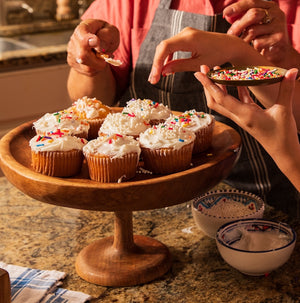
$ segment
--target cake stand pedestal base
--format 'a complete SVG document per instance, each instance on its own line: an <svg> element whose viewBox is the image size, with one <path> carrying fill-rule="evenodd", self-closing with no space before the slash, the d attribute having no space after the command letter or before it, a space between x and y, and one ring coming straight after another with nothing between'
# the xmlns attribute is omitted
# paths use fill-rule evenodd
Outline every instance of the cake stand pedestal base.
<svg viewBox="0 0 300 303"><path fill-rule="evenodd" d="M115 233L113 237L109 237L93 242L82 250L79 254L76 261L76 269L79 276L88 282L104 286L113 286L117 287L124 286L132 286L149 282L164 275L171 268L171 256L169 250L165 245L158 241L149 237L136 235L133 236L132 221L132 211L115 212Z"/></svg>

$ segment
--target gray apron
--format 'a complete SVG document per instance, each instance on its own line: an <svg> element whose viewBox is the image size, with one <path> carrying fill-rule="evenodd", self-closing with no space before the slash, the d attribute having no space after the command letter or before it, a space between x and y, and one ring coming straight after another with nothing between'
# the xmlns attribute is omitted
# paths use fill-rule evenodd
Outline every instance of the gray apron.
<svg viewBox="0 0 300 303"><path fill-rule="evenodd" d="M300 217L300 194L280 171L274 162L256 140L255 140L230 120L222 116L215 112L211 112L206 103L202 85L198 82L194 76L194 72L183 72L161 78L157 84L153 85L148 82L148 78L151 68L156 47L161 41L169 38L177 34L185 27L191 27L206 31L226 33L229 27L229 25L221 15L208 16L180 11L170 9L171 0L161 0L156 12L150 29L145 39L142 44L136 66L132 73L131 77L130 86L120 100L120 106L124 106L128 100L132 98L151 99L169 106L172 110L183 111L191 109L212 113L216 119L233 127L240 133L243 146L241 155L238 162L225 182L236 188L251 192L260 196L269 204L293 216ZM190 53L176 52L174 56L175 59L180 58L190 57ZM228 92L237 97L236 89L228 87Z"/></svg>

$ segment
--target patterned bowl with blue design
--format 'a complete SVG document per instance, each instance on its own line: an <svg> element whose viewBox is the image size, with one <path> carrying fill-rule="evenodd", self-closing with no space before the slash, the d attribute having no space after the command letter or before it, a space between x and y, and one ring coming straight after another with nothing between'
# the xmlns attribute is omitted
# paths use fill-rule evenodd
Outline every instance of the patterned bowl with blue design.
<svg viewBox="0 0 300 303"><path fill-rule="evenodd" d="M266 275L285 264L289 259L294 249L296 241L296 233L290 226L285 223L262 219L244 219L225 224L218 229L216 236L216 243L221 256L227 263L244 274L255 276Z"/></svg>
<svg viewBox="0 0 300 303"><path fill-rule="evenodd" d="M214 238L219 227L226 223L239 219L250 218L262 218L264 213L265 205L263 200L259 197L251 193L246 192L233 189L211 191L200 196L192 200L192 214L197 227L209 237Z"/></svg>

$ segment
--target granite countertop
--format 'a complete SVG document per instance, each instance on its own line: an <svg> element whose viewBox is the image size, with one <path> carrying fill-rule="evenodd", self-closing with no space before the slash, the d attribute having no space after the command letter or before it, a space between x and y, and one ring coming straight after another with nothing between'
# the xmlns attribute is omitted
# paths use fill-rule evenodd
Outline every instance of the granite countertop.
<svg viewBox="0 0 300 303"><path fill-rule="evenodd" d="M25 195L9 183L5 177L0 177L0 228L1 232L0 251L0 260L7 263L33 268L63 271L67 273L67 277L63 282L62 287L71 290L80 291L91 295L95 298L94 302L209 302L273 302L300 302L300 247L298 242L289 261L280 268L267 276L253 277L242 274L225 263L219 254L214 240L204 235L195 225L192 216L189 202L167 208L136 212L133 213L133 222L134 234L145 235L156 239L167 245L172 255L173 263L171 270L162 277L149 283L133 287L105 287L91 284L81 279L75 271L75 260L80 250L95 240L113 235L113 228L114 214L109 212L87 211L61 207L40 202ZM296 232L300 232L300 223L289 221L286 215L267 206L265 217L279 221L287 222L295 228ZM224 188L225 184L220 184L216 188Z"/></svg>

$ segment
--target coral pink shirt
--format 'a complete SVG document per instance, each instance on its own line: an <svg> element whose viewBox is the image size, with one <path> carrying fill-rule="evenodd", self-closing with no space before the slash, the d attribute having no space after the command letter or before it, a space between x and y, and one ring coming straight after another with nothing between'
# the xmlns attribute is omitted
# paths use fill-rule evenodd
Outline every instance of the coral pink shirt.
<svg viewBox="0 0 300 303"><path fill-rule="evenodd" d="M90 6L81 19L102 19L116 26L119 30L121 39L119 48L114 53L116 59L120 59L123 63L117 70L116 77L120 88L123 89L128 83L130 72L135 65L138 57L140 47L150 27L156 10L160 1L161 0L95 0ZM171 9L206 15L212 15L221 13L225 7L237 1L238 0L202 1L191 1L187 0L183 1L177 0L172 1ZM286 15L287 19L289 33L294 46L300 53L300 8L299 1L289 0L278 0L277 2Z"/></svg>

